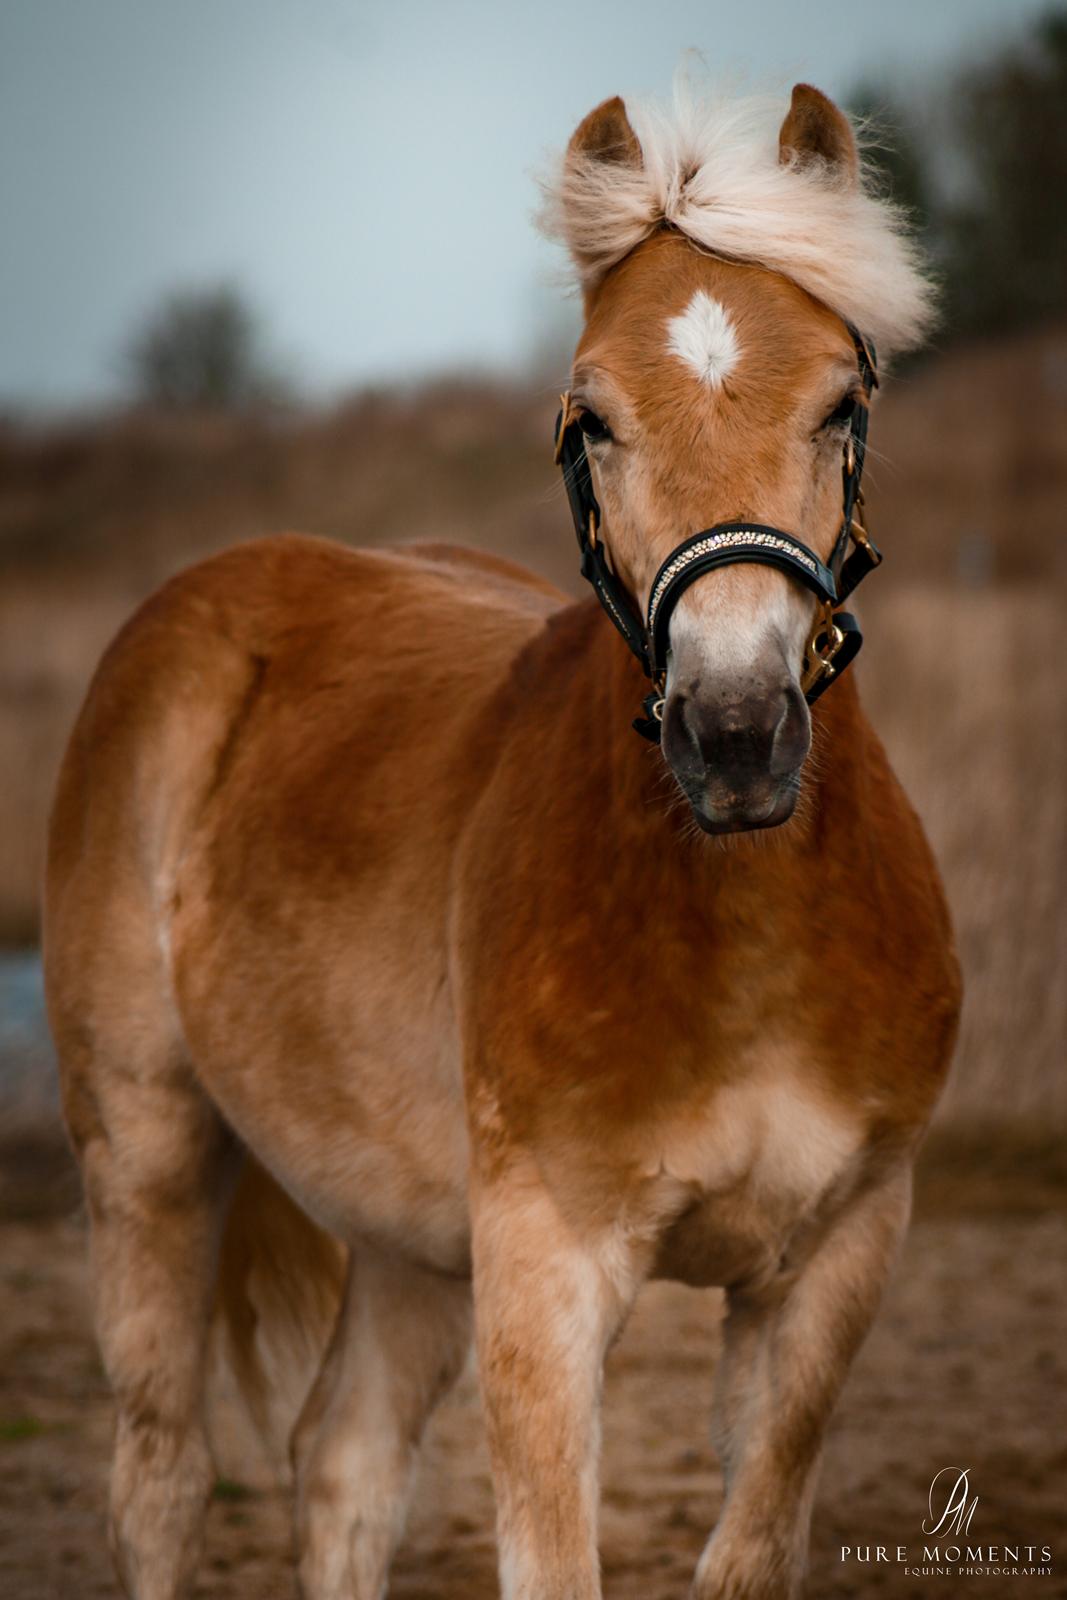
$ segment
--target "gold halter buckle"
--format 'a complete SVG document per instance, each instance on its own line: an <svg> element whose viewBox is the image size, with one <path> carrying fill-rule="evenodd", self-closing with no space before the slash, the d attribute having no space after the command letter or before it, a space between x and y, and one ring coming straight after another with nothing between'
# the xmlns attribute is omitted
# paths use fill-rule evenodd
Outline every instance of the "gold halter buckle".
<svg viewBox="0 0 1067 1600"><path fill-rule="evenodd" d="M806 695L812 687L823 679L834 675L833 661L846 637L834 620L833 607L829 601L820 604L805 650L805 663L800 687Z"/></svg>
<svg viewBox="0 0 1067 1600"><path fill-rule="evenodd" d="M855 505L850 519L849 534L852 542L865 550L872 566L880 565L883 558L881 553L872 542L863 520L865 513L863 496L861 492L857 494Z"/></svg>

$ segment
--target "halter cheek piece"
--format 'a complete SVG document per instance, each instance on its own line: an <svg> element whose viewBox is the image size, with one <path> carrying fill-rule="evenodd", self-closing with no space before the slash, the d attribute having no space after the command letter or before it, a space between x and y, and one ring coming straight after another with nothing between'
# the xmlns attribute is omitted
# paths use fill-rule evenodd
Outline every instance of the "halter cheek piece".
<svg viewBox="0 0 1067 1600"><path fill-rule="evenodd" d="M800 686L811 705L856 656L863 641L855 617L837 609L882 558L863 526L861 484L868 423L868 404L856 404L843 454L843 522L827 565L794 536L773 527L741 522L720 523L686 540L667 557L652 583L646 619L641 619L627 590L617 578L600 534L601 518L580 424L568 394L563 395L556 425L555 459L562 469L581 554L581 573L591 584L601 604L654 685L633 727L645 738L659 743L664 703L670 618L681 596L693 582L716 568L738 562L754 562L778 568L810 590L819 603L806 651ZM848 323L867 401L878 382L873 347Z"/></svg>

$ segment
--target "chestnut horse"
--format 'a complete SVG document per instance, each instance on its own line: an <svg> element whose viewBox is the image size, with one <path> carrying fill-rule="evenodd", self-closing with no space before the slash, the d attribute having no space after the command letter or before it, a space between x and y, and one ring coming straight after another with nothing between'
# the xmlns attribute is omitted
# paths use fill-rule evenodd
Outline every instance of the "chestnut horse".
<svg viewBox="0 0 1067 1600"><path fill-rule="evenodd" d="M52 819L46 895L46 974L65 1108L88 1199L99 1340L117 1404L110 1529L121 1582L137 1600L170 1600L190 1592L213 1471L205 1384L213 1350L225 1351L265 1427L292 1405L300 1584L307 1600L373 1600L384 1592L423 1427L476 1343L495 1483L502 1591L509 1600L592 1600L600 1594L597 1546L598 1403L604 1354L647 1278L724 1287L727 1307L713 1418L726 1498L694 1579L698 1600L798 1594L824 1428L907 1223L912 1162L949 1064L960 997L940 882L920 827L844 674L809 711L804 646L821 611L796 564L828 564L841 526L842 462L868 403L862 352L893 353L921 337L929 296L897 215L865 188L848 120L817 91L799 85L780 131L757 101L642 111L612 99L584 119L547 191L546 224L569 243L587 309L563 429L578 425L601 517L598 549L635 616L678 542L727 516L778 531L761 548L794 551L783 571L756 554L703 573L673 605L651 744L629 726L644 680L594 599L579 604L503 560L441 547L366 552L295 536L242 545L175 578L143 606L103 657L66 755Z"/></svg>

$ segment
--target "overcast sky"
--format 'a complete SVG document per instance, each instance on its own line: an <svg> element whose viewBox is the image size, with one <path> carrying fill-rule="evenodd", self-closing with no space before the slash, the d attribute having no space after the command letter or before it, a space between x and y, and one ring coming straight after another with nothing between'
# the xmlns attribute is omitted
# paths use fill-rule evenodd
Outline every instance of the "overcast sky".
<svg viewBox="0 0 1067 1600"><path fill-rule="evenodd" d="M713 70L746 73L760 85L807 79L840 96L863 75L938 82L948 66L992 48L1047 5L1047 0L892 0L886 5L814 0L384 0L0 0L0 399L42 406L81 404L116 394L118 353L133 323L170 289L227 280L244 287L308 392L471 365L508 369L526 364L553 316L555 253L532 234L533 171L590 107L610 93L665 93L682 50L698 47Z"/></svg>

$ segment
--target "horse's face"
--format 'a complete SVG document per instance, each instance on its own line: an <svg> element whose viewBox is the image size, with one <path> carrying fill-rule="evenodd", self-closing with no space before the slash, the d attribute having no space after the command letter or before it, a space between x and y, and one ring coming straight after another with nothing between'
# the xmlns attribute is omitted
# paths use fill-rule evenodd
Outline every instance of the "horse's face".
<svg viewBox="0 0 1067 1600"><path fill-rule="evenodd" d="M749 520L792 532L826 561L839 531L842 512L842 454L853 406L864 402L854 348L843 322L786 279L759 268L721 262L700 254L678 235L663 233L650 239L610 273L592 299L575 363L572 398L580 408L604 519L604 536L617 571L643 609L660 564L683 539L718 522ZM810 739L810 719L799 680L816 602L794 579L765 565L735 564L708 574L686 589L671 619L662 749L700 824L713 833L774 826L792 815Z"/></svg>
<svg viewBox="0 0 1067 1600"><path fill-rule="evenodd" d="M842 457L853 406L866 403L852 339L843 320L781 273L705 254L674 228L653 231L606 271L590 267L603 230L597 206L612 203L612 175L641 167L642 152L618 99L589 114L571 141L566 164L586 184L585 201L574 198L564 178L562 227L585 283L586 324L575 358L571 398L584 414L583 429L604 519L603 536L616 570L643 612L660 563L686 538L719 522L752 521L790 532L826 561L842 518ZM817 602L794 579L765 565L738 564L711 571L687 588L672 616L661 749L702 827L716 833L775 826L792 816L810 743L810 718L799 680ZM818 92L801 86L780 134L780 162L787 167L814 160L843 194L856 184L857 151L847 119Z"/></svg>

